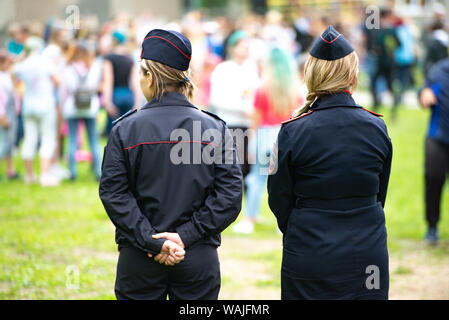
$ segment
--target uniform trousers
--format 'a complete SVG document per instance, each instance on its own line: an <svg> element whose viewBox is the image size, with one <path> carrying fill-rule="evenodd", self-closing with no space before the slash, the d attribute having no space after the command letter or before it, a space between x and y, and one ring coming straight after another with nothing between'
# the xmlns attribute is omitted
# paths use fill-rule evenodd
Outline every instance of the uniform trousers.
<svg viewBox="0 0 449 320"><path fill-rule="evenodd" d="M186 249L186 254L184 260L173 266L166 266L157 262L153 258L149 258L146 253L134 247L130 246L121 248L118 261L115 288L115 293L118 300L166 300L168 295L169 300L214 300L218 299L221 282L219 261L216 247L208 244L198 244Z"/></svg>

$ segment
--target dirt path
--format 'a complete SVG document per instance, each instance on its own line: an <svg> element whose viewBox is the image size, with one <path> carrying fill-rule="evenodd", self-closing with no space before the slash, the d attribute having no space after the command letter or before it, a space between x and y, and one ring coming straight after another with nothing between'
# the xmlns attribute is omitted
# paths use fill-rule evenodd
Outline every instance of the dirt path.
<svg viewBox="0 0 449 320"><path fill-rule="evenodd" d="M280 299L280 286L281 238L263 239L257 239L246 237L233 236L223 238L223 244L219 250L223 283L219 299ZM449 299L449 242L442 242L438 248L429 248L419 241L402 240L395 242L395 250L390 250L390 299L398 300L403 299Z"/></svg>
<svg viewBox="0 0 449 320"><path fill-rule="evenodd" d="M390 253L390 295L391 299L449 299L449 242L442 242L439 247L435 248L428 247L421 241L408 241L400 241L401 251Z"/></svg>

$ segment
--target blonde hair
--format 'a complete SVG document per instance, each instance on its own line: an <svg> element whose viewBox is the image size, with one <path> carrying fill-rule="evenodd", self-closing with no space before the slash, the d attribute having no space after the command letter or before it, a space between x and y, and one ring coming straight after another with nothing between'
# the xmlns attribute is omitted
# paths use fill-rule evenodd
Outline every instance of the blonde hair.
<svg viewBox="0 0 449 320"><path fill-rule="evenodd" d="M153 80L154 95L158 100L167 92L173 90L168 90L169 87L174 88L174 90L184 95L191 101L193 100L194 94L196 87L193 82L189 78L190 74L190 70L182 71L183 70L178 70L155 61L151 60L142 59L141 68L146 72L150 72L152 76Z"/></svg>
<svg viewBox="0 0 449 320"><path fill-rule="evenodd" d="M341 92L345 90L355 91L357 84L358 63L359 63L357 54L353 51L352 53L340 59L328 61L309 56L304 67L304 80L308 90L305 106L295 110L293 116L298 116L308 111L315 100L323 95Z"/></svg>

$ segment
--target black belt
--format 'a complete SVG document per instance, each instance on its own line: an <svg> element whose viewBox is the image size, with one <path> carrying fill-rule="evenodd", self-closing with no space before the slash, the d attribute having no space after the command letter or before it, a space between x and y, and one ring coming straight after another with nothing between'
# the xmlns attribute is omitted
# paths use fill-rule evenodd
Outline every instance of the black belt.
<svg viewBox="0 0 449 320"><path fill-rule="evenodd" d="M350 210L356 208L368 206L375 204L378 202L376 194L375 196L361 197L356 197L337 199L315 199L307 198L309 199L299 198L296 201L296 208L312 208L332 210Z"/></svg>

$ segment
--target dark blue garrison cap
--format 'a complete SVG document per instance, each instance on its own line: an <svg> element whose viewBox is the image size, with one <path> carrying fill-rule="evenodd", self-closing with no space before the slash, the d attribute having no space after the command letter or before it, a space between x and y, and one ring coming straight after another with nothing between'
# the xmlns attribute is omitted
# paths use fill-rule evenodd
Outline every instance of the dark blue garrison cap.
<svg viewBox="0 0 449 320"><path fill-rule="evenodd" d="M178 70L184 71L188 69L191 58L192 52L191 44L187 37L178 32L158 29L154 29L147 34L142 43L141 59L153 60Z"/></svg>
<svg viewBox="0 0 449 320"><path fill-rule="evenodd" d="M344 57L354 51L353 47L351 45L342 34L338 33L333 26L328 26L326 29L318 39L316 39L310 51L310 55L316 58L324 60L336 60Z"/></svg>

